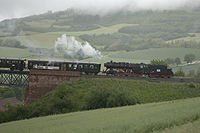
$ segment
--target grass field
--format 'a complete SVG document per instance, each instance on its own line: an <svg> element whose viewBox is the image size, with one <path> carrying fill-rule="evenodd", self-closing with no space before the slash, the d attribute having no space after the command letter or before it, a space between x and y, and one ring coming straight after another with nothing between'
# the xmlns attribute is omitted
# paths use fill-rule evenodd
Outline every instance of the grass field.
<svg viewBox="0 0 200 133"><path fill-rule="evenodd" d="M36 27L47 28L52 26L50 25L56 21L54 20L49 20L48 19L39 21L26 22L26 24L32 27Z"/></svg>
<svg viewBox="0 0 200 133"><path fill-rule="evenodd" d="M198 120L193 122L189 122L185 124L180 126L176 126L172 128L168 128L163 131L159 132L160 131L153 132L156 133L199 133L200 131L200 119Z"/></svg>
<svg viewBox="0 0 200 133"><path fill-rule="evenodd" d="M79 36L85 34L91 35L96 34L96 35L103 34L112 34L116 32L121 28L127 26L134 26L132 25L138 26L138 24L118 24L113 26L107 27L101 27L101 28L89 31L85 31L73 32L50 32L45 34L50 34L59 35L66 34L68 36Z"/></svg>
<svg viewBox="0 0 200 133"><path fill-rule="evenodd" d="M59 115L54 115L50 116L19 121L0 124L1 132L8 133L12 132L13 133L25 132L36 133L50 132L55 133L55 132L80 133L92 133L97 132L101 133L120 132L128 132L126 133L132 132L137 133L141 132L166 131L165 129L169 128L171 132L171 130L176 130L176 128L180 129L179 126L183 125L184 128L188 126L183 124L196 121L200 116L200 111L199 113L200 108L199 103L200 105L200 98L195 98L191 99L179 100L168 102L154 103L123 107L115 108L102 109L89 111L78 112ZM198 129L199 122L197 120L197 126L194 127L194 131ZM187 130L180 130L183 131L189 131ZM175 129L172 128L175 127Z"/></svg>
<svg viewBox="0 0 200 133"><path fill-rule="evenodd" d="M195 40L198 42L200 41L200 33L189 33L191 34L195 34L196 36L197 37L192 37L188 36L183 38L176 39L173 41L178 40L182 40L186 41Z"/></svg>
<svg viewBox="0 0 200 133"><path fill-rule="evenodd" d="M187 54L195 54L197 60L200 60L200 56L199 49L180 48L157 48L159 49L154 49L142 50L130 52L121 52L114 54L109 55L108 57L115 58L124 58L132 60L143 60L160 59L165 59L169 57L173 58L180 57L180 58L183 63L184 59L184 56Z"/></svg>
<svg viewBox="0 0 200 133"><path fill-rule="evenodd" d="M0 57L15 58L25 58L32 55L34 54L30 52L26 49L13 48L9 47L0 47Z"/></svg>
<svg viewBox="0 0 200 133"><path fill-rule="evenodd" d="M137 26L139 24L118 24L113 26L107 27L101 27L101 28L89 31L70 32L53 32L43 33L27 32L24 33L28 34L32 34L28 36L24 36L8 37L0 38L0 39L11 38L15 38L19 40L22 44L22 45L35 47L39 47L51 49L54 45L58 38L61 38L62 35L65 34L68 36L75 36L77 41L81 42L85 42L78 37L79 36L85 34L91 35L96 34L96 35L103 34L112 34L118 31L118 29L119 29L125 26L129 26L133 25ZM27 22L30 26L38 27L40 24L42 28L44 24L46 27L50 27L48 26L53 22L50 20L43 20L45 21L37 22ZM47 25L46 23L47 21Z"/></svg>

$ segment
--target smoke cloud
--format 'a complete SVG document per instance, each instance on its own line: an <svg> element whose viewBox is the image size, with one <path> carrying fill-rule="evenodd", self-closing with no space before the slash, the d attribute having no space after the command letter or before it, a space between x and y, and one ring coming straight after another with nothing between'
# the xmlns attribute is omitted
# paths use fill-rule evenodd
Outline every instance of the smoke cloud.
<svg viewBox="0 0 200 133"><path fill-rule="evenodd" d="M64 33L60 39L59 37L57 41L55 41L55 47L54 45L55 52L65 51L68 56L74 59L82 58L84 59L93 57L98 58L102 58L103 56L100 51L96 50L87 42L86 41L83 45L81 42L76 41L74 36L67 37Z"/></svg>

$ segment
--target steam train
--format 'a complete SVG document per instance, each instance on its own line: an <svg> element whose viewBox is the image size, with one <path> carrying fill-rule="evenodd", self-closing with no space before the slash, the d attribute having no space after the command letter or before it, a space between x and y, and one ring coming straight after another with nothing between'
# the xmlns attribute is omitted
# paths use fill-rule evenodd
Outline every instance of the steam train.
<svg viewBox="0 0 200 133"><path fill-rule="evenodd" d="M17 70L22 71L25 69L31 70L32 69L54 70L63 71L78 71L82 73L83 74L92 74L96 75L101 72L100 69L101 69L101 64L99 63L87 62L67 61L59 61L39 60L28 60L28 64L26 64L26 59L6 58L0 58L0 68L8 68L12 71ZM160 77L167 77L169 78L174 76L172 69L168 69L166 66L162 65L153 65L141 63L140 64L136 63L118 62L113 62L111 61L103 64L106 69L105 71L102 71L103 74L109 75L120 76L139 76Z"/></svg>

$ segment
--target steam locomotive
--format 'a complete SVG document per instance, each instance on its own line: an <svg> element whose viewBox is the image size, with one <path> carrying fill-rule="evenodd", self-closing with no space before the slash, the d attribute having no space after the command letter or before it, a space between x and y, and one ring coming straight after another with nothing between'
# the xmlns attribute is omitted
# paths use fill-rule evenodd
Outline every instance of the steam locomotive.
<svg viewBox="0 0 200 133"><path fill-rule="evenodd" d="M111 62L104 63L104 67L106 67L106 70L102 72L106 74L106 75L123 76L141 76L158 77L165 77L169 78L174 76L172 69L168 69L167 66L163 65L153 65L141 63L136 63L118 62Z"/></svg>
<svg viewBox="0 0 200 133"><path fill-rule="evenodd" d="M8 68L12 71L17 70L23 71L25 69L30 69L28 70L35 69L51 70L66 71L78 71L84 74L94 74L96 75L101 72L100 69L101 69L101 64L99 63L87 62L67 61L59 61L39 60L28 60L28 64L26 66L26 59L5 58L0 58L0 68ZM161 65L153 65L142 63L137 63L117 62L113 62L111 61L103 64L106 69L105 71L102 71L103 74L109 75L120 76L139 76L160 77L165 77L169 78L174 76L172 69L168 69L167 66Z"/></svg>

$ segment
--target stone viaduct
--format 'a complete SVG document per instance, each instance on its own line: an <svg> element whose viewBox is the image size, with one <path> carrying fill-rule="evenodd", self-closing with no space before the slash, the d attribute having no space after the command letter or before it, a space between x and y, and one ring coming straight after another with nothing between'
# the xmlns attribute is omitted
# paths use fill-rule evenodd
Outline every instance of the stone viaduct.
<svg viewBox="0 0 200 133"><path fill-rule="evenodd" d="M64 81L74 81L80 78L80 72L72 71L61 71L43 70L37 70L31 69L29 75L29 87L26 91L25 93L25 97L24 104L27 105L31 104L32 103L37 100L38 100L47 93L51 91L55 90L56 86L57 86L63 82Z"/></svg>

